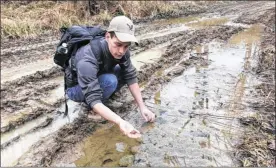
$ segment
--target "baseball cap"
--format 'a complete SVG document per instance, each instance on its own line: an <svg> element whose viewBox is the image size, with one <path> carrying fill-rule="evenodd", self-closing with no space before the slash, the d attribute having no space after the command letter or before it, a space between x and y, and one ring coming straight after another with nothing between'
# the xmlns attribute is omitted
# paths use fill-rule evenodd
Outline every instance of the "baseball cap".
<svg viewBox="0 0 276 168"><path fill-rule="evenodd" d="M133 22L127 17L125 16L115 16L111 21L107 30L109 32L114 31L115 34L118 39L123 42L136 42L134 43L138 44L138 41L134 35L135 30Z"/></svg>

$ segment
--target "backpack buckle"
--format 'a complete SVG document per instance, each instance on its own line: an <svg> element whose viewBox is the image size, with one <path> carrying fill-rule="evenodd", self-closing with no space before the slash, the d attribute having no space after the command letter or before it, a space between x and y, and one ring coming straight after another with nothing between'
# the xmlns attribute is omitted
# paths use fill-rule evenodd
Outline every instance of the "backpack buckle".
<svg viewBox="0 0 276 168"><path fill-rule="evenodd" d="M60 32L64 33L67 29L67 27L64 27L64 26L60 28Z"/></svg>

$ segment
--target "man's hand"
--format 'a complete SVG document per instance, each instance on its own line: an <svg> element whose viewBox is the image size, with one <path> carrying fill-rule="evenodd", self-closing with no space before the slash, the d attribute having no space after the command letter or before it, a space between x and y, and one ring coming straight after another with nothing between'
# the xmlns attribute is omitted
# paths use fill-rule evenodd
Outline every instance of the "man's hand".
<svg viewBox="0 0 276 168"><path fill-rule="evenodd" d="M149 108L143 107L145 108L141 108L140 110L143 117L147 122L154 122L155 118L155 114L148 109Z"/></svg>
<svg viewBox="0 0 276 168"><path fill-rule="evenodd" d="M138 83L134 83L130 85L129 84L129 88L138 105L140 109L140 111L143 117L147 122L150 121L148 122L153 122L155 119L155 114L150 111L144 104L142 98L140 89Z"/></svg>
<svg viewBox="0 0 276 168"><path fill-rule="evenodd" d="M118 125L119 126L121 131L126 135L131 138L140 138L141 136L140 132L134 128L131 124L124 120L119 116L115 113L113 112L107 107L101 103L98 103L94 105L93 110L94 111L100 115L107 120L108 120Z"/></svg>
<svg viewBox="0 0 276 168"><path fill-rule="evenodd" d="M118 124L122 133L125 135L126 135L130 138L140 138L141 136L140 132L133 127L130 123L126 121L121 119Z"/></svg>

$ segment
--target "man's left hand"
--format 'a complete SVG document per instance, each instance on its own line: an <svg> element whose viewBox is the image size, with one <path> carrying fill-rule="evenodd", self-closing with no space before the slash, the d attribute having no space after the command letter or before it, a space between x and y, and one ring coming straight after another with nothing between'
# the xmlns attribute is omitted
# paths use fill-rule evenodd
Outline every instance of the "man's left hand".
<svg viewBox="0 0 276 168"><path fill-rule="evenodd" d="M155 118L155 114L148 109L149 108L143 107L145 108L141 108L140 110L143 117L147 122L154 122Z"/></svg>

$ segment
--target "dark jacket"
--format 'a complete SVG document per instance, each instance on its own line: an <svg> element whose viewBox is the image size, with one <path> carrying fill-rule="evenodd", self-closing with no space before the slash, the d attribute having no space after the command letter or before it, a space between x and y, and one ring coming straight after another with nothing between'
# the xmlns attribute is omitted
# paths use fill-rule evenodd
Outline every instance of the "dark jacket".
<svg viewBox="0 0 276 168"><path fill-rule="evenodd" d="M137 83L137 75L135 67L132 64L130 58L130 53L128 50L126 53L120 60L115 59L111 54L108 48L108 45L104 37L100 37L102 38L97 38L93 40L88 44L80 48L76 53L74 59L70 60L74 66L70 68L75 70L77 77L77 82L80 86L84 95L86 103L92 107L97 103L101 103L102 94L102 90L100 87L98 80L98 76L105 73L113 73L113 69L118 63L121 68L123 80L129 85L134 84L132 83Z"/></svg>

